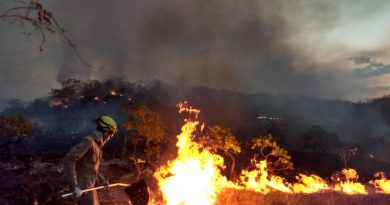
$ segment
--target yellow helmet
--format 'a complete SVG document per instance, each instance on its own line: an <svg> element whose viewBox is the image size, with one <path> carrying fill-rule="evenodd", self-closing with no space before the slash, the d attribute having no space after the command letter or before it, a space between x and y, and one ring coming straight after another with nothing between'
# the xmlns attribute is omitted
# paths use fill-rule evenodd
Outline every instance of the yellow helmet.
<svg viewBox="0 0 390 205"><path fill-rule="evenodd" d="M103 115L99 117L95 120L97 126L99 126L103 128L103 129L107 129L113 132L117 130L117 125L115 121L110 117L105 115Z"/></svg>

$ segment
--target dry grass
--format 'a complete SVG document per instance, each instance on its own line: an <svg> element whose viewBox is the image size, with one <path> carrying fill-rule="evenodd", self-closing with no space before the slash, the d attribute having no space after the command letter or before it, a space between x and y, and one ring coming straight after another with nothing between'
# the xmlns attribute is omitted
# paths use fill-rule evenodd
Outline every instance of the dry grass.
<svg viewBox="0 0 390 205"><path fill-rule="evenodd" d="M256 192L243 190L236 190L228 189L219 195L217 205L390 205L390 195L379 194L361 195L347 195L339 193L333 192L328 192L312 194L288 194L279 192L275 192L264 195Z"/></svg>

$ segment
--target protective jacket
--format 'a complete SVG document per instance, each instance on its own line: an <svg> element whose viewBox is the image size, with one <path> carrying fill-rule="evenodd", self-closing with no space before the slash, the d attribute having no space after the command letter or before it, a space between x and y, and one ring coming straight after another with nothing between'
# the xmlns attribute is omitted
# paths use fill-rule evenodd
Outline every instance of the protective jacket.
<svg viewBox="0 0 390 205"><path fill-rule="evenodd" d="M101 132L95 132L93 135L85 137L77 144L71 149L64 159L64 169L72 190L77 186L83 189L93 188L95 186L96 180L102 180L102 176L99 172L99 168L102 157L103 135ZM91 192L78 198L78 204L88 204L95 205L99 204L96 192Z"/></svg>

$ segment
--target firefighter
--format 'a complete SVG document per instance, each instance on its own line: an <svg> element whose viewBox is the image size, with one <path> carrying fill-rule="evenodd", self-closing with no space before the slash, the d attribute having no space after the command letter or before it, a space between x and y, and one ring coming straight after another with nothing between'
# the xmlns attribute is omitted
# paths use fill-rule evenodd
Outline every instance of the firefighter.
<svg viewBox="0 0 390 205"><path fill-rule="evenodd" d="M82 205L98 205L99 203L96 191L87 192L82 194L81 190L95 187L95 183L104 185L108 188L109 183L99 171L99 168L102 157L102 147L114 136L117 131L117 126L115 121L110 116L100 116L95 120L96 124L96 131L91 135L84 138L70 150L64 158L64 170L67 176L72 191L77 199L77 204Z"/></svg>

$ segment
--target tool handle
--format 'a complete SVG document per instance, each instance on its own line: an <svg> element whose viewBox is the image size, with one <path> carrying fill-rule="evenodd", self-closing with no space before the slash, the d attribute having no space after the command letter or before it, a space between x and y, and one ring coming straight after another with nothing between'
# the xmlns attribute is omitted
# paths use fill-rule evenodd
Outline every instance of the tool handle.
<svg viewBox="0 0 390 205"><path fill-rule="evenodd" d="M87 189L82 190L81 193L84 193L89 192L95 190L97 190L105 188L105 186L98 186L100 187L95 187ZM116 184L111 184L107 187L114 187L118 186L123 187L127 187L131 186L131 184L119 183L114 183ZM73 191L72 193L70 193L62 194L61 197L63 198L74 195Z"/></svg>

